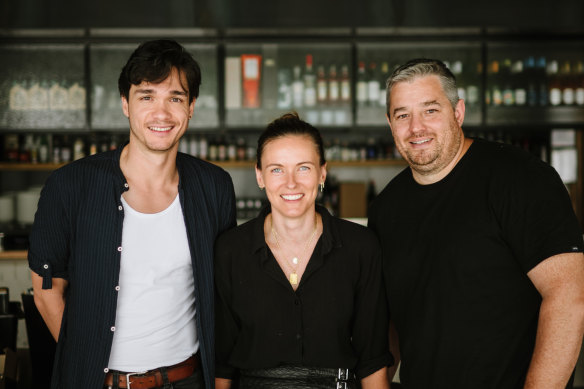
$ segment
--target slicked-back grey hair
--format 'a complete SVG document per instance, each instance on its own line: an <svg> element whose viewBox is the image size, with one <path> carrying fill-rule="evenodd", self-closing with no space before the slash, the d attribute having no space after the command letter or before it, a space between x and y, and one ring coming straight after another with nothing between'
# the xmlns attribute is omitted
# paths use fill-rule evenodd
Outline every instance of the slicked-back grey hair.
<svg viewBox="0 0 584 389"><path fill-rule="evenodd" d="M459 99L456 84L455 77L442 61L432 59L420 58L418 59L413 59L402 65L397 68L388 79L386 85L386 109L389 118L390 116L389 110L390 104L390 95L392 87L396 84L402 82L411 82L418 78L426 76L434 75L438 77L442 86L444 93L454 109L455 109Z"/></svg>

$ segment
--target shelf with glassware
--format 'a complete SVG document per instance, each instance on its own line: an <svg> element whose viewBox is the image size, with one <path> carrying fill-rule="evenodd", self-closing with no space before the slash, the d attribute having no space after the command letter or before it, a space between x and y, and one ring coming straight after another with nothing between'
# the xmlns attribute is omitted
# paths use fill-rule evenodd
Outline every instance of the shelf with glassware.
<svg viewBox="0 0 584 389"><path fill-rule="evenodd" d="M486 125L540 125L546 123L564 126L578 125L584 122L584 42L564 40L560 42L540 40L536 42L489 42L487 46L487 80L485 92L486 117Z"/></svg>

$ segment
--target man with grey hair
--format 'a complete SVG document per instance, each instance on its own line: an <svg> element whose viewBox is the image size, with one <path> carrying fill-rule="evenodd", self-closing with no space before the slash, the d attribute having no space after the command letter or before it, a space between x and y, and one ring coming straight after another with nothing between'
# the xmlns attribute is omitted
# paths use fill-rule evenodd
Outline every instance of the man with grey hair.
<svg viewBox="0 0 584 389"><path fill-rule="evenodd" d="M400 378L404 388L514 388L565 388L569 383L580 349L584 325L584 263L582 234L567 192L555 170L530 154L510 146L465 137L462 128L465 112L464 100L458 99L454 76L441 61L418 59L402 65L389 77L387 89L387 117L396 146L409 166L391 181L371 205L368 224L379 236L383 249L384 273L391 314L392 353L401 358Z"/></svg>

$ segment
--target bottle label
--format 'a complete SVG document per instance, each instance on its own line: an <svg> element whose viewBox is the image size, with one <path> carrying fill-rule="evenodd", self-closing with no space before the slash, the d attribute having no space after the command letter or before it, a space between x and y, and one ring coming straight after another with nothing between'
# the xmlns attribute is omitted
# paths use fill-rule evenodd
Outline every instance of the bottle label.
<svg viewBox="0 0 584 389"><path fill-rule="evenodd" d="M503 100L503 96L500 89L494 89L492 93L492 101L493 105L498 106L502 104Z"/></svg>
<svg viewBox="0 0 584 389"><path fill-rule="evenodd" d="M311 87L313 88L305 88L304 93L304 102L307 107L312 107L316 105L316 92L315 88Z"/></svg>
<svg viewBox="0 0 584 389"><path fill-rule="evenodd" d="M466 93L468 101L469 104L473 105L478 104L479 100L479 89L476 85L471 85L467 87Z"/></svg>
<svg viewBox="0 0 584 389"><path fill-rule="evenodd" d="M573 105L575 101L575 97L574 90L573 88L565 88L562 94L562 98L563 104L568 105Z"/></svg>
<svg viewBox="0 0 584 389"><path fill-rule="evenodd" d="M317 98L319 102L325 102L327 99L327 85L326 81L320 80L317 83Z"/></svg>
<svg viewBox="0 0 584 389"><path fill-rule="evenodd" d="M329 97L330 101L337 101L339 98L339 85L337 81L335 80L331 80L329 83Z"/></svg>
<svg viewBox="0 0 584 389"><path fill-rule="evenodd" d="M584 105L584 88L577 88L575 92L575 100L576 104L581 106Z"/></svg>
<svg viewBox="0 0 584 389"><path fill-rule="evenodd" d="M550 91L549 99L551 105L556 106L560 105L562 100L562 94L560 89L558 88L552 88Z"/></svg>
<svg viewBox="0 0 584 389"><path fill-rule="evenodd" d="M369 81L368 86L368 100L372 103L376 104L379 99L380 88L379 83L378 81Z"/></svg>
<svg viewBox="0 0 584 389"><path fill-rule="evenodd" d="M348 101L350 100L351 92L349 81L342 81L341 84L341 99L344 101Z"/></svg>
<svg viewBox="0 0 584 389"><path fill-rule="evenodd" d="M515 101L516 105L521 106L522 106L526 105L527 101L527 94L525 89L516 89L515 92Z"/></svg>

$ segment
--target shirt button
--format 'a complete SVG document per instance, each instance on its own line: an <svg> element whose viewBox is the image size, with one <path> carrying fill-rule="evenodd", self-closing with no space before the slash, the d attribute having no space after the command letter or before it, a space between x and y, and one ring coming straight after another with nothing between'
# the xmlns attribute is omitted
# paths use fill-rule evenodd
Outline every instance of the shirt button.
<svg viewBox="0 0 584 389"><path fill-rule="evenodd" d="M107 369L106 367L104 370L104 373L108 373L109 371L108 367Z"/></svg>
<svg viewBox="0 0 584 389"><path fill-rule="evenodd" d="M49 268L48 264L46 264L42 267L45 269L48 269Z"/></svg>
<svg viewBox="0 0 584 389"><path fill-rule="evenodd" d="M301 339L301 334L296 334L296 339L299 340Z"/></svg>
<svg viewBox="0 0 584 389"><path fill-rule="evenodd" d="M296 299L294 302L294 304L298 306L299 304L300 306L300 301Z"/></svg>
<svg viewBox="0 0 584 389"><path fill-rule="evenodd" d="M121 290L120 289L120 286L116 286L115 289L117 291Z"/></svg>
<svg viewBox="0 0 584 389"><path fill-rule="evenodd" d="M119 212L120 211L124 210L123 209L123 208L120 204L118 207Z"/></svg>
<svg viewBox="0 0 584 389"><path fill-rule="evenodd" d="M122 251L122 247L121 246L117 248L117 251L121 252Z"/></svg>

